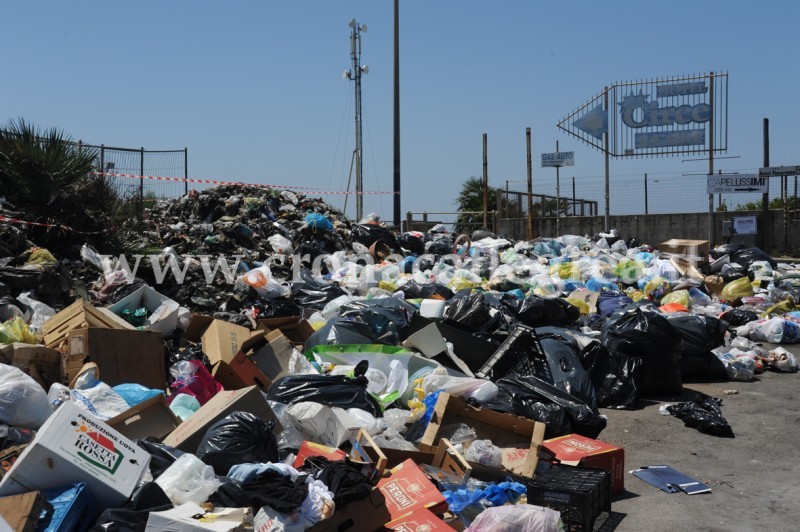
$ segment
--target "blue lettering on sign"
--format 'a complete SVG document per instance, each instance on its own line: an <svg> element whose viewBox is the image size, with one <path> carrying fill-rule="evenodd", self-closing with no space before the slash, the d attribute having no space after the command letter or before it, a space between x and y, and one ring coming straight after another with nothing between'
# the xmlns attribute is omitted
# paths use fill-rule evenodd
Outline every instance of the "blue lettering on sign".
<svg viewBox="0 0 800 532"><path fill-rule="evenodd" d="M705 123L711 119L711 106L705 103L699 103L693 106L685 105L678 106L660 107L658 102L649 102L649 95L628 95L618 104L621 108L621 118L623 123L631 128L637 128L682 125L693 123Z"/></svg>
<svg viewBox="0 0 800 532"><path fill-rule="evenodd" d="M704 82L699 82L678 83L667 85L658 85L656 88L656 98L701 94L705 94L708 90Z"/></svg>
<svg viewBox="0 0 800 532"><path fill-rule="evenodd" d="M695 145L705 145L705 128L697 129L681 131L649 132L636 133L635 138L635 145L636 149Z"/></svg>

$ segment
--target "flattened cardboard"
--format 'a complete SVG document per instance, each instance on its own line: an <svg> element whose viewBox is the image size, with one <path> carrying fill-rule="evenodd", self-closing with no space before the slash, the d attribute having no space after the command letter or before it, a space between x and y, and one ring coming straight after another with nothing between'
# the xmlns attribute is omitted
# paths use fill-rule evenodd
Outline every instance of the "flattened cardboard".
<svg viewBox="0 0 800 532"><path fill-rule="evenodd" d="M207 512L196 504L188 502L174 508L158 512L150 512L145 530L147 532L235 532L253 529L245 526L246 512L244 508L213 508L211 512ZM202 519L196 519L198 515L206 516Z"/></svg>
<svg viewBox="0 0 800 532"><path fill-rule="evenodd" d="M421 508L427 508L434 512L442 511L447 507L444 497L422 471L417 464L411 460L407 460L391 470L390 476L379 481L378 486L386 499L386 504L392 519L398 519Z"/></svg>
<svg viewBox="0 0 800 532"><path fill-rule="evenodd" d="M79 372L85 362L95 362L100 370L103 382L113 387L120 384L137 383L152 389L163 390L166 386L166 375L164 355L165 345L161 333L153 331L105 329L101 328L74 329L68 333L68 355L64 357L64 370L66 382L70 382Z"/></svg>
<svg viewBox="0 0 800 532"><path fill-rule="evenodd" d="M12 495L29 491L56 488L73 483L85 482L91 494L101 507L114 508L119 507L129 498L149 464L150 454L91 414L71 402L66 402L49 418L0 483L0 496Z"/></svg>
<svg viewBox="0 0 800 532"><path fill-rule="evenodd" d="M10 529L16 532L35 532L42 510L50 510L53 508L40 492L36 491L0 498L0 515Z"/></svg>
<svg viewBox="0 0 800 532"><path fill-rule="evenodd" d="M575 434L569 434L561 437L545 440L542 445L545 452L550 453L560 462L567 465L601 468L610 472L612 493L619 493L624 492L624 479L625 475L624 462L624 448Z"/></svg>
<svg viewBox="0 0 800 532"><path fill-rule="evenodd" d="M252 413L266 422L275 421L275 427L273 431L276 435L281 432L283 428L268 404L264 396L257 386L251 386L240 390L222 391L217 394L164 439L163 443L182 451L194 453L201 442L206 431L213 423L235 411L243 411Z"/></svg>
<svg viewBox="0 0 800 532"><path fill-rule="evenodd" d="M180 425L181 421L170 409L165 396L161 395L149 399L135 406L111 419L105 422L123 435L133 440L149 437L154 437L160 440L172 432Z"/></svg>
<svg viewBox="0 0 800 532"><path fill-rule="evenodd" d="M461 398L445 393L440 393L431 419L420 443L420 450L425 451L433 451L441 438L439 434L441 427L455 423L464 422L475 430L479 439L489 439L504 452L503 468L526 478L532 478L538 462L538 453L543 441L546 425L523 417L472 407ZM530 450L523 464L507 461L512 454L504 450L521 448ZM470 462L470 465L477 468L478 464Z"/></svg>

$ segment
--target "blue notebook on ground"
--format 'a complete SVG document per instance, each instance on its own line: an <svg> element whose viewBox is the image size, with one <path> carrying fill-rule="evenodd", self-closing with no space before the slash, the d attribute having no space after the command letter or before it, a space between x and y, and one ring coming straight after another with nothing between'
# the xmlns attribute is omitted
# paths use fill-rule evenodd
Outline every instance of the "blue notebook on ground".
<svg viewBox="0 0 800 532"><path fill-rule="evenodd" d="M676 470L670 466L662 465L652 465L629 471L635 476L657 488L669 493L674 493L682 491L690 495L711 492L711 488L705 484Z"/></svg>

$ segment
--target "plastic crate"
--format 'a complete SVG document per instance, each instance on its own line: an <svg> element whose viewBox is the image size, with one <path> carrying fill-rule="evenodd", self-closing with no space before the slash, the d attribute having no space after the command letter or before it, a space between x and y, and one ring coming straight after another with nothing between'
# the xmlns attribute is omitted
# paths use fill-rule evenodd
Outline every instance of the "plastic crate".
<svg viewBox="0 0 800 532"><path fill-rule="evenodd" d="M561 512L561 518L567 530L574 532L586 532L595 530L594 525L601 526L611 514L611 475L604 469L567 466L559 464L555 464L528 484L528 503L548 507ZM601 520L597 518L605 514Z"/></svg>
<svg viewBox="0 0 800 532"><path fill-rule="evenodd" d="M37 527L35 532L84 532L94 525L96 514L96 507L85 483L79 483L66 487L41 491L53 508L52 511L42 511Z"/></svg>
<svg viewBox="0 0 800 532"><path fill-rule="evenodd" d="M552 383L549 366L546 361L545 354L535 330L531 326L519 325L484 364L476 374L478 378L494 381L510 375L535 375Z"/></svg>

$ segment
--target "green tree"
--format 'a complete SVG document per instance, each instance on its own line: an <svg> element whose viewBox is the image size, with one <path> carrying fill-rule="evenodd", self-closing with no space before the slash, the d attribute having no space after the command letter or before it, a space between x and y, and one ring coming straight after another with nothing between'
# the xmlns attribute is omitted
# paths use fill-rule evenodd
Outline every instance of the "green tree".
<svg viewBox="0 0 800 532"><path fill-rule="evenodd" d="M762 208L763 202L760 198L759 200L738 205L735 209L737 211L760 211ZM800 209L800 197L796 196L789 196L787 200L788 206L790 210L796 210ZM771 209L783 209L783 202L782 198L778 197L769 201L768 208Z"/></svg>
<svg viewBox="0 0 800 532"><path fill-rule="evenodd" d="M475 176L471 176L463 184L460 192L455 202L459 213L454 228L454 232L459 233L471 233L483 225L483 186L482 179ZM495 189L489 187L489 197L488 202L490 211L494 210L497 202L497 194Z"/></svg>

